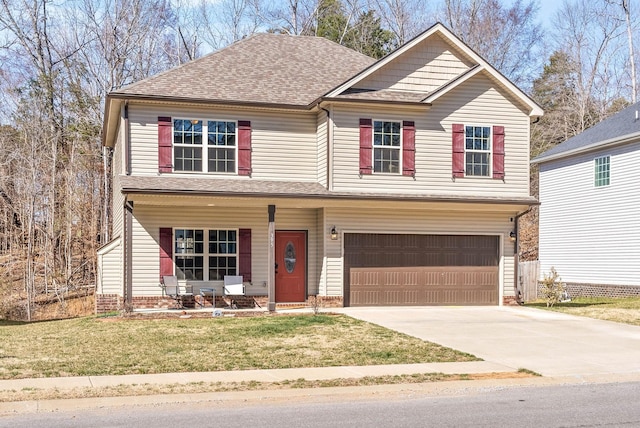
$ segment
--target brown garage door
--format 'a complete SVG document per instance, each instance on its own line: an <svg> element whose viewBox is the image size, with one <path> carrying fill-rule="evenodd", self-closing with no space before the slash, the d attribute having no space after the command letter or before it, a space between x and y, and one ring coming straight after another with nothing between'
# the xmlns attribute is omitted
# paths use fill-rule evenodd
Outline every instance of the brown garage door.
<svg viewBox="0 0 640 428"><path fill-rule="evenodd" d="M499 239L495 236L424 235L364 234L344 234L345 306L427 305L498 305L498 281Z"/></svg>

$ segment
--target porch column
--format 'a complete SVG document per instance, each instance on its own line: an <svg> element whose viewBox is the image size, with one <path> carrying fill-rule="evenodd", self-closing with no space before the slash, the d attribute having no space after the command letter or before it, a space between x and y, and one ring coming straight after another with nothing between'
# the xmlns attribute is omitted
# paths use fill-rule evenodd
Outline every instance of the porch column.
<svg viewBox="0 0 640 428"><path fill-rule="evenodd" d="M269 240L268 253L268 261L269 265L268 272L268 310L273 312L276 308L275 295L275 209L275 205L268 205L269 222L268 227Z"/></svg>
<svg viewBox="0 0 640 428"><path fill-rule="evenodd" d="M126 201L124 209L124 230L125 228L124 236L124 284L124 309L127 313L133 310L132 295L132 243L133 235L132 231L133 221L133 201Z"/></svg>

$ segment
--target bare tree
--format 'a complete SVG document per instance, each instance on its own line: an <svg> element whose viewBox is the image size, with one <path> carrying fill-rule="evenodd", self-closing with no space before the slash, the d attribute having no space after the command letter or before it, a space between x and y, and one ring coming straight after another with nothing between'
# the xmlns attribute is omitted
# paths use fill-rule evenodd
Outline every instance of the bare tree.
<svg viewBox="0 0 640 428"><path fill-rule="evenodd" d="M429 2L422 0L374 0L373 4L382 18L383 24L396 35L397 42L400 46L405 43L422 31L429 25L435 21L435 13L431 11Z"/></svg>
<svg viewBox="0 0 640 428"><path fill-rule="evenodd" d="M445 24L466 43L511 80L522 87L528 87L533 75L538 71L542 64L538 50L543 38L543 32L541 26L536 19L537 9L535 1L515 0L510 7L506 7L498 0L445 0L442 13Z"/></svg>

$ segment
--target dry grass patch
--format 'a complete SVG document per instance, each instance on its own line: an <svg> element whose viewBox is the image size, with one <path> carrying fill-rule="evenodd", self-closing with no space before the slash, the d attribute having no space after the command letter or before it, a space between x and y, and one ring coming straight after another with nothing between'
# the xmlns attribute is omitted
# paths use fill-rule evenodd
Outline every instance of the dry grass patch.
<svg viewBox="0 0 640 428"><path fill-rule="evenodd" d="M221 382L209 383L205 382L197 383L158 385L145 384L135 385L122 385L111 387L92 388L86 387L60 390L56 389L37 389L33 388L16 391L0 391L0 402L8 402L61 399L104 397L114 397L171 394L189 394L219 392L235 392L239 391L295 389L399 384L412 384L447 381L497 379L526 378L539 376L533 372L519 371L518 372L469 374L452 374L432 373L354 378L345 378L326 380L315 380L297 379L279 382Z"/></svg>
<svg viewBox="0 0 640 428"><path fill-rule="evenodd" d="M344 316L343 315L308 315L234 318L146 319L129 319L117 318L117 322L104 322L103 318L92 317L77 319L31 323L0 322L0 379L39 377L116 375L179 372L216 371L354 365L398 364L479 360L473 356Z"/></svg>
<svg viewBox="0 0 640 428"><path fill-rule="evenodd" d="M578 297L569 302L557 303L554 307L546 308L544 302L538 302L528 303L527 305L569 314L635 325L640 325L640 298L636 297L632 298L590 298Z"/></svg>

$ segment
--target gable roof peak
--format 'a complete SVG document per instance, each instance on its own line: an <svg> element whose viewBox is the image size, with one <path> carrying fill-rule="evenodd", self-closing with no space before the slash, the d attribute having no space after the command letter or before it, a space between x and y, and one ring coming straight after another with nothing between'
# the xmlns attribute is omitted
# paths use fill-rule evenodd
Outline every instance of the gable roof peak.
<svg viewBox="0 0 640 428"><path fill-rule="evenodd" d="M375 72L404 54L435 34L439 35L449 44L475 64L470 68L479 67L474 73L484 70L501 86L507 90L529 110L529 116L534 117L543 116L543 111L538 104L466 44L442 23L438 21L430 27L356 75L335 88L325 95L329 98L338 96L356 85ZM463 79L455 79L457 84L445 84L444 89L438 93L440 97L463 81ZM430 102L434 101L436 97L428 97Z"/></svg>

